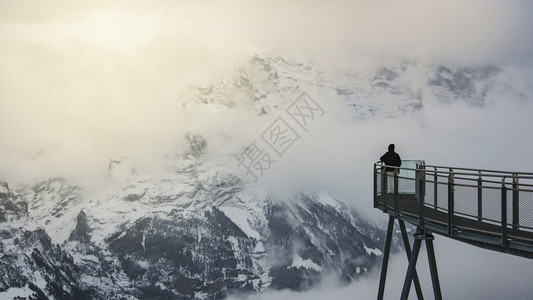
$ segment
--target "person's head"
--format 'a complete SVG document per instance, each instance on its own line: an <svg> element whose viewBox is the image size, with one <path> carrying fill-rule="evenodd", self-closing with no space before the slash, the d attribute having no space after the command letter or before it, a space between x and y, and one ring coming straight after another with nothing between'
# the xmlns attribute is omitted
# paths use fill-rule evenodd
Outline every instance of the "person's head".
<svg viewBox="0 0 533 300"><path fill-rule="evenodd" d="M390 151L394 151L395 147L395 145L394 144L390 144L388 147L389 152Z"/></svg>

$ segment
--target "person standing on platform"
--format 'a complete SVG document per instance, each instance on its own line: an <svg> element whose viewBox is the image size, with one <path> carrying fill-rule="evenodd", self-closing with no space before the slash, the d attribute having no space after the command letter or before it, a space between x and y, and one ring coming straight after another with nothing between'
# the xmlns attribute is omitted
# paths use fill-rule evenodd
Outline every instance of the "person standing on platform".
<svg viewBox="0 0 533 300"><path fill-rule="evenodd" d="M386 165L385 171L387 176L387 192L391 194L394 190L394 171L396 170L400 171L400 170L392 167L401 167L401 159L398 153L395 152L395 145L391 143L388 147L388 152L381 156L380 161Z"/></svg>

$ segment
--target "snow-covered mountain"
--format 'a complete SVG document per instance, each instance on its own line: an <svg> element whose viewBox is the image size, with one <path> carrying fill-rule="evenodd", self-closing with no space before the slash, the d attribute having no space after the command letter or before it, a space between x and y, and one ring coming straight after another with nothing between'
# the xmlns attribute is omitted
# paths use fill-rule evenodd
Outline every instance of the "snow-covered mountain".
<svg viewBox="0 0 533 300"><path fill-rule="evenodd" d="M280 199L256 190L219 166L195 158L182 160L172 173L160 178L133 176L119 188L115 187L92 195L84 192L82 187L70 185L65 179L54 178L20 189L16 197L6 184L2 198L2 255L10 257L2 272L18 280L3 282L2 291L21 290L57 298L85 295L102 299L129 295L138 299L153 298L222 297L233 292L261 292L268 288L287 288L299 290L314 284L325 274L334 274L346 282L357 279L378 265L383 231L359 217L348 207L327 193L315 194L296 193L288 199Z"/></svg>
<svg viewBox="0 0 533 300"><path fill-rule="evenodd" d="M505 72L496 66L458 66L437 64L419 61L401 60L388 60L371 64L355 70L324 66L319 63L299 56L271 54L257 54L251 57L246 64L227 73L219 85L203 87L192 87L184 97L188 101L185 105L202 103L213 106L232 108L241 107L253 108L258 114L271 113L283 110L304 91L316 97L343 104L353 114L354 118L364 119L380 116L391 118L413 113L422 109L426 100L430 99L444 103L462 101L475 106L484 106L488 92L494 89L509 88L499 76Z"/></svg>
<svg viewBox="0 0 533 300"><path fill-rule="evenodd" d="M108 167L109 183L96 189L77 184L65 178L51 178L13 188L4 182L0 187L1 280L0 293L1 297L30 296L40 299L52 298L61 299L140 299L221 298L234 293L256 293L271 289L305 289L317 283L325 276L337 276L341 282L351 282L379 267L384 233L382 226L374 224L329 191L305 191L296 186L290 195L266 191L236 168L235 153L208 153L204 151L210 141L198 134L190 133L185 138L188 148L179 155L168 159L167 170L156 175L139 171L127 158L111 159ZM502 70L496 67L461 67L425 64L420 62L398 61L357 70L330 68L300 57L264 54L251 57L244 65L229 72L218 86L192 87L181 96L184 110L226 118L246 115L250 119L272 118L284 111L303 91L345 108L356 119L366 119L378 116L392 118L421 111L428 98L445 104L464 100L470 105L483 106L487 93L498 86L495 82Z"/></svg>

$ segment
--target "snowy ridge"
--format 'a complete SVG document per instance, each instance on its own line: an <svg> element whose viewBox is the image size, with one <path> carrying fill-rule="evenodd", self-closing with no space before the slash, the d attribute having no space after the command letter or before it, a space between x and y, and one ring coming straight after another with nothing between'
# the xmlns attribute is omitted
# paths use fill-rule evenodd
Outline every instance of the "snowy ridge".
<svg viewBox="0 0 533 300"><path fill-rule="evenodd" d="M204 87L193 87L182 96L186 101L186 110L200 110L219 114L237 108L251 109L258 114L274 114L284 109L303 92L307 92L318 97L326 99L334 99L350 110L354 118L365 119L376 117L392 118L412 114L424 108L424 101L431 99L444 103L463 101L471 105L480 106L484 105L486 95L494 88L508 88L499 76L504 71L494 66L471 67L447 66L416 61L402 60L380 62L371 67L366 67L355 70L348 70L324 66L317 62L298 56L283 56L276 53L255 54L242 66L227 73L220 85Z"/></svg>
<svg viewBox="0 0 533 300"><path fill-rule="evenodd" d="M294 254L291 266L289 267L297 268L301 268L310 269L314 270L318 272L322 272L322 267L315 263L310 259L305 260L301 258L298 254Z"/></svg>

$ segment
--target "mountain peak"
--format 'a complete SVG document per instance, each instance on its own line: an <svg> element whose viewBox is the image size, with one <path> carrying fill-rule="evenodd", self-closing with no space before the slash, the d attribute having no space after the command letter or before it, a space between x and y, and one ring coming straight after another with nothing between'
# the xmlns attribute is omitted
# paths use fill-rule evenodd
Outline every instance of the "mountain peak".
<svg viewBox="0 0 533 300"><path fill-rule="evenodd" d="M370 66L366 65L359 68L349 69L328 67L324 65L297 55L284 55L271 51L265 53L252 55L244 64L227 72L220 84L207 87L192 87L190 91L183 99L186 107L198 104L214 105L223 109L242 109L255 111L255 114L274 113L287 107L299 94L306 92L326 100L339 103L349 110L355 119L364 119L380 116L395 117L416 112L422 109L424 101L431 99L444 103L463 101L470 105L478 106L483 104L488 93L499 84L497 76L503 70L494 66L467 66L461 67L401 59L384 61Z"/></svg>

